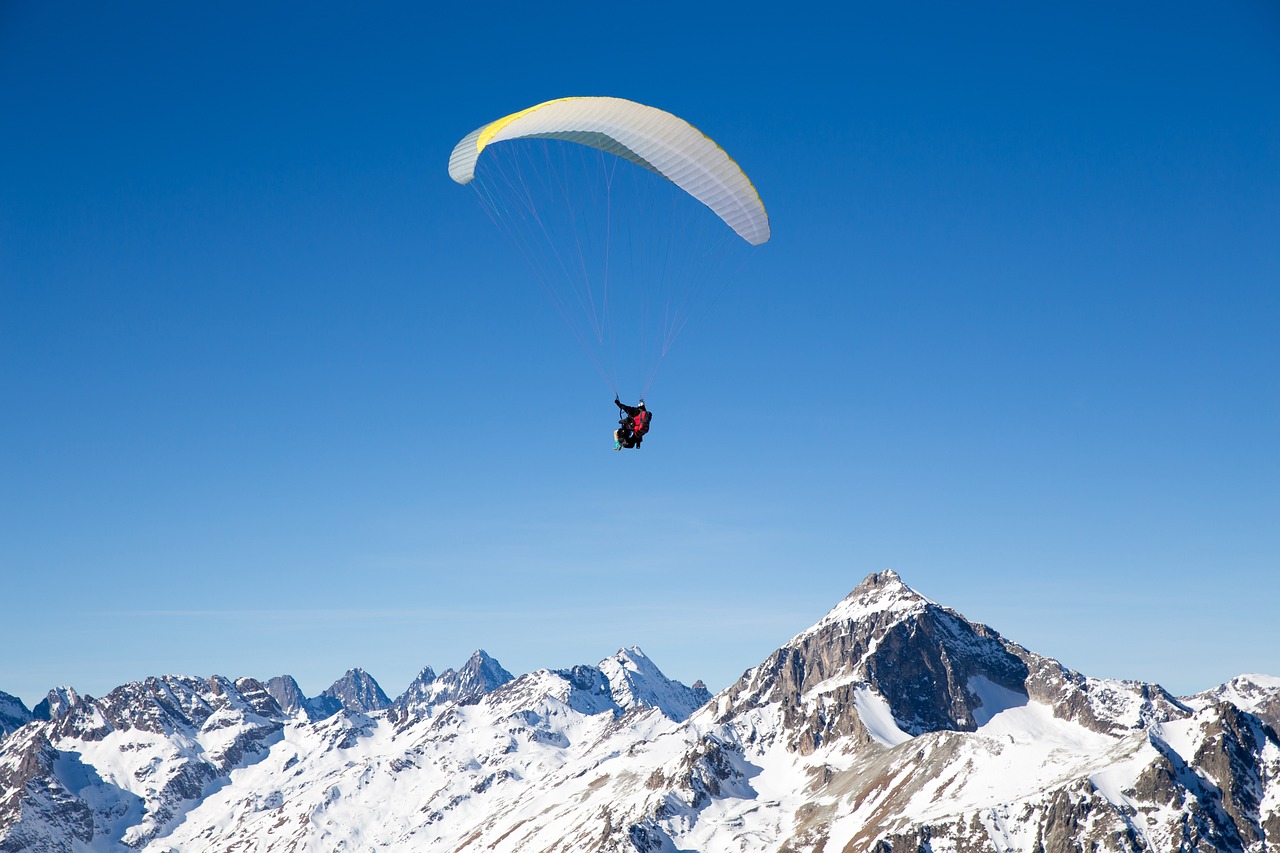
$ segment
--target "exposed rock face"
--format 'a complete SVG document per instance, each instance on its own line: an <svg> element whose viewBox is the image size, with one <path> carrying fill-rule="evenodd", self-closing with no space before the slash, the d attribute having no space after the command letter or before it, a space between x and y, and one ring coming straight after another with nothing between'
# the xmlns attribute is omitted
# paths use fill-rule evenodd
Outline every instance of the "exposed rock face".
<svg viewBox="0 0 1280 853"><path fill-rule="evenodd" d="M1196 707L1219 702L1228 702L1256 716L1266 724L1274 729L1280 730L1280 677L1251 674L1236 677L1214 689L1188 698L1187 704Z"/></svg>
<svg viewBox="0 0 1280 853"><path fill-rule="evenodd" d="M1029 674L1025 687L1032 700L1054 707L1058 717L1076 722L1098 732L1120 735L1154 723L1183 717L1192 710L1158 685L1143 682L1106 680L1089 678L1064 667L1058 662L1030 652L1009 642L1008 647L1026 662Z"/></svg>
<svg viewBox="0 0 1280 853"><path fill-rule="evenodd" d="M405 692L395 701L389 718L394 722L402 724L431 715L433 708L453 704L470 704L513 680L514 676L483 650L477 650L459 670L448 669L438 677L430 666L426 666L411 683Z"/></svg>
<svg viewBox="0 0 1280 853"><path fill-rule="evenodd" d="M33 708L33 715L36 719L47 720L58 719L63 716L82 703L82 699L76 691L71 686L62 686L49 691L45 698Z"/></svg>
<svg viewBox="0 0 1280 853"><path fill-rule="evenodd" d="M715 697L666 678L638 648L624 649L597 664L512 676L484 652L439 676L427 666L394 704L362 670L352 670L323 696L307 700L288 676L267 682L168 676L124 685L100 700L55 690L27 723L0 741L0 850L293 850L355 848L622 853L697 850L881 853L1130 853L1269 853L1280 849L1280 744L1270 716L1280 702L1280 679L1249 675L1195 697L1175 698L1154 684L1093 679L1068 670L925 598L888 571L870 576L833 610Z"/></svg>
<svg viewBox="0 0 1280 853"><path fill-rule="evenodd" d="M469 704L513 680L514 676L483 650L476 650L460 670L448 669L434 681L431 700L432 704Z"/></svg>
<svg viewBox="0 0 1280 853"><path fill-rule="evenodd" d="M0 690L0 740L33 719L33 715L18 698Z"/></svg>
<svg viewBox="0 0 1280 853"><path fill-rule="evenodd" d="M1219 850L1230 846L1245 849L1260 845L1267 836L1280 845L1280 836L1267 833L1263 825L1265 819L1273 826L1280 815L1269 814L1263 810L1262 798L1267 789L1267 773L1280 768L1274 761L1268 767L1266 746L1277 741L1276 732L1255 716L1224 702L1209 709L1203 730L1203 740L1191 761L1199 776L1209 782L1204 800L1204 810L1214 815L1213 826L1222 828L1222 835L1215 839Z"/></svg>
<svg viewBox="0 0 1280 853"><path fill-rule="evenodd" d="M308 701L294 678L288 675L272 677L265 684L267 691L285 713L291 715L299 713L305 714L308 706Z"/></svg>
<svg viewBox="0 0 1280 853"><path fill-rule="evenodd" d="M88 804L78 798L62 784L55 769L60 757L43 732L33 727L5 741L0 757L0 851L7 853L22 851L58 851L71 849L74 844L87 845L94 839L94 815Z"/></svg>
<svg viewBox="0 0 1280 853"><path fill-rule="evenodd" d="M327 718L348 709L358 713L364 713L362 696L366 696L373 691L363 679L373 680L361 670L351 670L321 695L310 698L306 697L294 678L288 675L277 676L268 680L265 685L267 692L289 716L301 716L313 722ZM350 703L349 708L337 694L345 695ZM370 703L377 704L378 700L375 693Z"/></svg>
<svg viewBox="0 0 1280 853"><path fill-rule="evenodd" d="M51 719L25 728L0 746L0 845L0 849L67 850L78 842L96 849L136 848L169 831L194 804L223 783L232 769L262 757L282 730L285 714L257 680L167 676L126 684L101 699L80 696L71 691L52 691L47 706ZM113 755L102 772L85 758L89 755Z"/></svg>
<svg viewBox="0 0 1280 853"><path fill-rule="evenodd" d="M397 698L392 705L397 709L404 709L424 707L429 706L434 695L432 687L438 677L432 667L428 665L423 668L410 684L404 693Z"/></svg>
<svg viewBox="0 0 1280 853"><path fill-rule="evenodd" d="M321 698L333 700L341 708L351 712L364 713L383 710L391 707L392 702L385 694L375 680L360 667L347 671L345 675L323 692Z"/></svg>
<svg viewBox="0 0 1280 853"><path fill-rule="evenodd" d="M640 837L655 849L683 846L688 835L680 826L699 820L718 796L709 780L746 780L778 762L808 767L809 784L793 810L758 820L780 826L773 838L786 850L1062 850L1259 850L1280 844L1274 830L1280 809L1257 798L1263 790L1276 797L1280 756L1274 729L1240 707L1178 700L1155 684L1090 679L1006 640L989 627L972 623L906 588L894 572L871 575L828 615L747 673L692 720L716 723L702 743L741 744L743 760L723 760L724 748L703 747L703 755L722 757L697 771L661 777L685 807L642 819ZM1260 678L1231 688L1253 708L1269 708L1280 687ZM1010 790L1004 802L978 791L985 775L993 788L1012 775L1027 777L1025 787ZM1044 764L1018 757L1017 752L1049 752L1042 761L1065 762L1069 751L1074 766L1044 780ZM850 812L862 816L858 828L832 830ZM1040 744L1069 737L1070 750ZM1020 718L1031 723L1021 731L1008 726ZM1176 732L1177 750L1160 737ZM731 844L747 837L745 833L726 833ZM1129 775L1128 784L1112 783L1112 777Z"/></svg>
<svg viewBox="0 0 1280 853"><path fill-rule="evenodd" d="M459 672L458 689L460 696L479 695L491 692L500 686L513 680L514 676L483 650L477 650Z"/></svg>
<svg viewBox="0 0 1280 853"><path fill-rule="evenodd" d="M969 623L953 611L941 607L906 587L894 572L885 572L870 576L814 627L800 634L727 691L719 713L720 721L732 719L751 707L779 704L790 746L806 755L828 742L850 736L865 744L872 739L856 709L858 692L873 691L887 702L897 727L908 736L943 730L974 731L983 712L983 701L974 685L990 684L1027 702L1028 666L991 628ZM822 703L807 701L822 696Z"/></svg>

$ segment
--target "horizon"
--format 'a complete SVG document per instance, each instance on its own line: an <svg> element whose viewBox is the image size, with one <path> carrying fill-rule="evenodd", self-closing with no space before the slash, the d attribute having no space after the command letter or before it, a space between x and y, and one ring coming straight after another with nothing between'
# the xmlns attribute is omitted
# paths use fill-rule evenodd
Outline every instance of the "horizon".
<svg viewBox="0 0 1280 853"><path fill-rule="evenodd" d="M448 663L442 668L430 662L423 664L411 678L401 687L389 692L377 675L359 663L348 667L323 686L309 687L294 679L307 699L316 698L350 674L358 672L369 676L388 697L394 702L408 690L426 668L432 669L437 680L447 672L460 670L477 655L483 655L505 669L501 656L492 654L482 646L474 650L461 662ZM540 671L564 670L580 664L597 665L611 658L615 658L628 652L636 652L648 659L667 677L671 676L637 644L619 646L614 652L609 653L590 663L581 660L560 664L544 665L525 670L511 672L515 679ZM145 677L191 676L207 679L220 676L234 680L246 677L252 678L264 685L273 678L295 678L290 672L281 672L266 676L241 673L234 675L220 672L198 675L191 673L172 672L168 673L152 673ZM955 610L942 602L938 602L907 584L895 571L890 569L868 574L858 586L875 577L891 574L908 590L921 598L949 611ZM1280 681L1280 676L1262 673L1241 672L1221 682L1190 693L1182 693L1170 690L1171 695L1183 698L1218 687L1240 677L1257 677ZM857 586L810 625L793 632L792 639L807 632L822 621L831 612L837 609L841 603L851 597L857 591ZM110 691L104 691L100 694L83 691L71 684L59 684L49 690L51 692L69 687L73 689L82 697L100 698ZM716 688L707 685L713 698L738 682L738 678ZM43 693L35 703L23 697L18 697L30 711L48 695ZM1007 640L1022 645L999 630L998 626L975 622L991 629ZM1061 663L1057 658L1038 649L1029 647L1030 651ZM145 680L140 678L114 684L113 689ZM743 675L764 662L767 658L750 664L744 668ZM687 681L678 677L676 680L689 686L705 679L697 678ZM1168 689L1165 685L1143 679L1135 679L1141 681ZM1095 677L1093 673L1081 672L1086 677ZM968 619L961 612L960 617ZM0 686L0 692L6 692Z"/></svg>
<svg viewBox="0 0 1280 853"><path fill-rule="evenodd" d="M125 682L167 672L291 673L311 696L355 664L394 684L485 647L514 672L597 660L618 646L640 645L670 678L721 689L826 611L869 573L892 567L930 598L1090 677L1147 680L1186 696L1245 673L1280 673L1280 443L1280 11L1260 0L1211 9L1194 3L962 9L925 3L757 18L725 3L638 18L628 8L467 10L396 3L360 11L338 4L183 7L153 1L94 8L56 2L0 6L0 110L15 131L0 135L0 618L19 648L0 663L0 689L28 700L63 682L97 696ZM610 94L667 110L706 134L742 168L767 208L773 238L708 283L708 300L681 330L647 397L655 422L641 449L613 453L614 397L522 255L446 165L457 141L482 124L554 97ZM633 403L643 382L616 389Z"/></svg>

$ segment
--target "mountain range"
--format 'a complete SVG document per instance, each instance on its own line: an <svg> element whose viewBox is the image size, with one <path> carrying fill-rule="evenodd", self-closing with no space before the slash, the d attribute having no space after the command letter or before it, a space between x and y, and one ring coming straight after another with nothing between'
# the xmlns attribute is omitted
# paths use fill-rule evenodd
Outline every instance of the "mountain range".
<svg viewBox="0 0 1280 853"><path fill-rule="evenodd" d="M97 699L62 686L31 710L0 692L0 851L318 851L368 849L443 851L750 851L920 853L1115 851L1278 851L1280 843L1280 678L1247 674L1196 696L1175 697L1155 683L1090 678L1025 648L914 591L892 571L870 575L828 613L718 694L668 679L638 647L625 648L599 663L513 675L483 651L438 676L429 666L393 701L363 669L352 669L319 696L306 698L293 678L155 677L126 684Z"/></svg>

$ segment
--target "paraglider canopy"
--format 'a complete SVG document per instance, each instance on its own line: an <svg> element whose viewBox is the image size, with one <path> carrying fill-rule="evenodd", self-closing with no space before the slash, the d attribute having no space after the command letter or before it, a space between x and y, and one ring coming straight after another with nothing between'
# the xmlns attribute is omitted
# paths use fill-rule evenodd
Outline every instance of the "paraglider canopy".
<svg viewBox="0 0 1280 853"><path fill-rule="evenodd" d="M455 147L449 161L449 175L457 182L465 185L473 179L478 158L489 144L520 138L552 138L585 145L616 155L665 177L712 210L749 244L759 245L770 240L770 226L762 200L741 168L713 141L684 120L662 110L620 98L604 97L572 97L547 101L486 124L464 137Z"/></svg>
<svg viewBox="0 0 1280 853"><path fill-rule="evenodd" d="M546 101L487 123L463 137L452 150L448 172L455 182L473 187L484 211L523 257L552 304L616 395L620 386L636 384L644 397L671 347L696 309L706 306L734 277L733 263L770 239L770 223L760 196L742 169L719 145L684 120L657 108L615 97L571 97Z"/></svg>

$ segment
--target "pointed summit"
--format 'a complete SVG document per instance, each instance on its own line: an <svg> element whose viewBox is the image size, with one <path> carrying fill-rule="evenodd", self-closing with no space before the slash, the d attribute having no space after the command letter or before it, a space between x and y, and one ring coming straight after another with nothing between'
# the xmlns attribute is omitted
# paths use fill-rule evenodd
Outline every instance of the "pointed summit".
<svg viewBox="0 0 1280 853"><path fill-rule="evenodd" d="M43 720L54 720L59 719L66 715L74 708L82 704L84 700L73 687L64 685L50 690L44 699L39 702L32 710L32 714L35 718Z"/></svg>
<svg viewBox="0 0 1280 853"><path fill-rule="evenodd" d="M444 689L440 692L441 701L455 701L461 704L467 704L513 680L514 676L502 667L499 662L482 649L474 652L459 671L448 670L439 677L438 681Z"/></svg>
<svg viewBox="0 0 1280 853"><path fill-rule="evenodd" d="M893 743L929 731L948 730L971 731L999 710L1027 702L1028 668L992 629L969 621L909 588L893 570L869 574L852 592L818 622L785 645L731 688L723 708L741 710L777 702L782 706L794 748L806 753L833 739L851 735L864 742ZM867 725L863 717L883 721L883 725Z"/></svg>
<svg viewBox="0 0 1280 853"><path fill-rule="evenodd" d="M604 662L615 661L630 670L635 671L646 669L657 671L656 667L639 646L634 645L629 647L621 648L612 656Z"/></svg>
<svg viewBox="0 0 1280 853"><path fill-rule="evenodd" d="M312 721L320 719L321 713L302 692L302 689L292 675L277 675L272 679L266 680L266 690L285 713L291 717L300 713ZM333 708L333 712L337 712L337 708Z"/></svg>
<svg viewBox="0 0 1280 853"><path fill-rule="evenodd" d="M797 639L838 622L851 623L870 618L886 618L892 616L895 620L923 612L930 605L937 606L934 602L907 586L893 569L870 574L816 624L798 636Z"/></svg>
<svg viewBox="0 0 1280 853"><path fill-rule="evenodd" d="M398 708L405 708L427 703L433 694L432 686L438 677L432 667L428 665L423 668L402 694L395 700L394 705Z"/></svg>
<svg viewBox="0 0 1280 853"><path fill-rule="evenodd" d="M613 656L600 662L599 669L608 681L613 701L624 711L637 707L655 707L673 721L682 722L712 697L705 687L691 687L666 677L638 646L621 649Z"/></svg>
<svg viewBox="0 0 1280 853"><path fill-rule="evenodd" d="M890 593L895 594L906 592L918 596L918 594L904 583L898 573L891 569L887 569L869 574L850 594L865 597L869 595Z"/></svg>
<svg viewBox="0 0 1280 853"><path fill-rule="evenodd" d="M266 690L286 714L293 715L300 711L307 712L307 699L294 678L289 675L281 675L270 678L266 683Z"/></svg>
<svg viewBox="0 0 1280 853"><path fill-rule="evenodd" d="M460 670L448 669L438 676L429 665L424 668L394 704L393 719L398 723L430 715L432 708L451 703L470 704L514 679L513 675L504 669L498 661L482 650L476 650Z"/></svg>
<svg viewBox="0 0 1280 853"><path fill-rule="evenodd" d="M335 700L348 711L367 713L388 708L393 704L374 679L361 668L357 667L347 672L343 677L322 693L321 697Z"/></svg>

